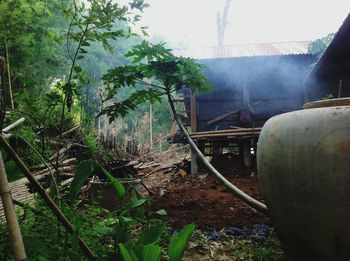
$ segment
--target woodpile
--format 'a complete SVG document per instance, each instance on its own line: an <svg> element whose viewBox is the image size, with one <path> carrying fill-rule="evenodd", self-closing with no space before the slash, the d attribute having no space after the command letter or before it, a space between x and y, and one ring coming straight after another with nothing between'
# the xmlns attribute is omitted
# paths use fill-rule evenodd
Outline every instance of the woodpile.
<svg viewBox="0 0 350 261"><path fill-rule="evenodd" d="M75 149L76 147L74 141L70 140L63 140L60 142L61 146L59 146L58 139L53 138L51 143L61 149L49 158L49 163L44 163L33 166L30 169L35 179L44 187L46 191L50 190L50 181L53 177L56 182L60 183L60 188L66 188L72 182L77 161ZM23 208L17 206L20 205L27 204L32 205L34 202L34 191L32 188L30 183L27 178L22 178L9 183L11 194L13 201L18 203L16 207L15 207L17 211L23 212ZM80 129L80 124L62 134L62 136L66 136ZM4 213L2 204L0 200L0 219L4 219ZM19 124L12 124L10 129L17 126ZM23 123L22 119L18 122ZM11 133L6 132L8 136ZM58 164L56 166L56 160Z"/></svg>

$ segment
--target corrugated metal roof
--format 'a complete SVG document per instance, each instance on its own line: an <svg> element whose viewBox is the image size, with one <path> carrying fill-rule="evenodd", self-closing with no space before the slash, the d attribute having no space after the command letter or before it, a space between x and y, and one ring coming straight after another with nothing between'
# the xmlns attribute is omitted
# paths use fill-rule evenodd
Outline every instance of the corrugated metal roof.
<svg viewBox="0 0 350 261"><path fill-rule="evenodd" d="M308 47L311 41L297 41L295 42L286 42L270 43L248 44L230 45L220 46L206 47L194 49L180 50L175 50L173 51L175 55L189 57L200 60L208 59L227 58L243 57L266 56L296 55L303 55L308 54Z"/></svg>

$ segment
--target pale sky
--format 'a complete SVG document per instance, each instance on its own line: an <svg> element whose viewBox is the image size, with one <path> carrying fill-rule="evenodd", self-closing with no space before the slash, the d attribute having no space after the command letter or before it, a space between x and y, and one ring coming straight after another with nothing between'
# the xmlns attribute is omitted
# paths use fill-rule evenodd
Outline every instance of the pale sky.
<svg viewBox="0 0 350 261"><path fill-rule="evenodd" d="M225 34L225 44L254 43L306 40L312 40L323 37L332 32L336 32L350 11L350 0L232 0L228 15L228 24ZM143 11L141 24L149 26L148 32L151 36L160 35L173 44L184 44L190 48L217 45L216 13L223 10L225 0L146 0L151 6Z"/></svg>

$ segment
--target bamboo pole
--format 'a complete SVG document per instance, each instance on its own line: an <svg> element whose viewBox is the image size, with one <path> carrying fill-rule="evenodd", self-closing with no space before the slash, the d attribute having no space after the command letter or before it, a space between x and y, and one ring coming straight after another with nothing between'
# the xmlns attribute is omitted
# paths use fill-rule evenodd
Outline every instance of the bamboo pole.
<svg viewBox="0 0 350 261"><path fill-rule="evenodd" d="M6 109L6 101L5 96L6 98L5 79L5 72L4 68L6 63L6 61L4 57L0 56L0 130L2 130L5 119Z"/></svg>
<svg viewBox="0 0 350 261"><path fill-rule="evenodd" d="M0 153L0 193L7 224L8 229L12 244L14 254L17 261L27 260L25 249L21 232L13 204L10 192L9 184L8 183L4 164L1 152Z"/></svg>
<svg viewBox="0 0 350 261"><path fill-rule="evenodd" d="M3 133L8 132L12 129L23 123L25 120L25 118L23 117L21 118L15 122L4 128L2 130Z"/></svg>
<svg viewBox="0 0 350 261"><path fill-rule="evenodd" d="M44 200L48 206L53 212L57 218L66 229L69 233L73 235L75 231L72 225L64 215L55 203L40 184L35 178L27 167L12 148L3 137L4 136L0 135L0 147L2 147L14 161L18 167L24 174L29 181L34 187L38 193ZM95 255L86 244L79 236L79 245L82 251L86 257L90 260L96 260L97 258Z"/></svg>

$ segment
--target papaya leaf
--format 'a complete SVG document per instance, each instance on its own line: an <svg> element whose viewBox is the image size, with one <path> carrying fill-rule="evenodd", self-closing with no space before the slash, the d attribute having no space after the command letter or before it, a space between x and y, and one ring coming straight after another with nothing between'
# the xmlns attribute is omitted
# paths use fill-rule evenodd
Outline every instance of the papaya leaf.
<svg viewBox="0 0 350 261"><path fill-rule="evenodd" d="M170 258L170 261L180 261L183 255L187 245L192 235L195 228L195 224L189 224L184 227L171 238L168 248L168 254Z"/></svg>
<svg viewBox="0 0 350 261"><path fill-rule="evenodd" d="M75 171L75 175L73 180L69 189L69 193L71 201L72 202L76 199L79 192L81 188L87 179L91 174L93 170L93 164L92 160L85 160L80 163L77 167Z"/></svg>
<svg viewBox="0 0 350 261"><path fill-rule="evenodd" d="M161 209L155 212L157 215L163 216L167 215L167 212L163 209Z"/></svg>

